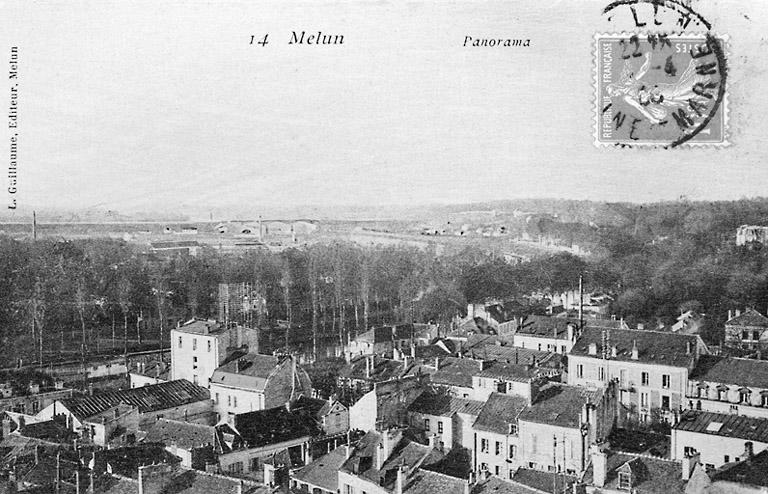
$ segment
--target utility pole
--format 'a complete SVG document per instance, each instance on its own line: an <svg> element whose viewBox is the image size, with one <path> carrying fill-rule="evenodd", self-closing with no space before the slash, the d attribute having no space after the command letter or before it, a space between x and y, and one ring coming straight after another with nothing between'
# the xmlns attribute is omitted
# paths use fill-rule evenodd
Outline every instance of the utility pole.
<svg viewBox="0 0 768 494"><path fill-rule="evenodd" d="M33 241L36 241L37 237L36 218L36 211L33 210L33 216L32 229Z"/></svg>

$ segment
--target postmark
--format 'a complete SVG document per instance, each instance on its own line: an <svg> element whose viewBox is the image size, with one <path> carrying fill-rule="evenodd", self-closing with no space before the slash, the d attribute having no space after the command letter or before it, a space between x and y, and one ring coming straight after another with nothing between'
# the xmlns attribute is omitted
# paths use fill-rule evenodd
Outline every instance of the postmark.
<svg viewBox="0 0 768 494"><path fill-rule="evenodd" d="M708 33L692 34L624 34L599 34L595 36L595 143L599 145L673 147L684 145L727 145L727 135L725 38Z"/></svg>

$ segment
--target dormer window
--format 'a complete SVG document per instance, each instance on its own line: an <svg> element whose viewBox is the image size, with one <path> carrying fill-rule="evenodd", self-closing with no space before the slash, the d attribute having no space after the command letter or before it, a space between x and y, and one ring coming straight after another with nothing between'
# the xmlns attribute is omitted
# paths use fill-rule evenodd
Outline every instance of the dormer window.
<svg viewBox="0 0 768 494"><path fill-rule="evenodd" d="M631 490L632 486L632 479L631 473L627 472L618 472L618 488L624 490Z"/></svg>

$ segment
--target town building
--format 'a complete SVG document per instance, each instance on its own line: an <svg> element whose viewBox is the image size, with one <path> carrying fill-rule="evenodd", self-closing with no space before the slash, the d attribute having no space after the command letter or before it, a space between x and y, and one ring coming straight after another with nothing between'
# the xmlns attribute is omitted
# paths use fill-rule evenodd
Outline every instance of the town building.
<svg viewBox="0 0 768 494"><path fill-rule="evenodd" d="M686 483L689 479L696 463L696 459L686 459L686 461L677 461L644 455L640 455L601 450L595 446L591 453L591 463L584 475L582 481L587 494L624 494L628 493L643 494L690 494L686 487Z"/></svg>
<svg viewBox="0 0 768 494"><path fill-rule="evenodd" d="M751 359L708 355L702 355L690 376L687 393L687 409L729 414L735 414L768 419L768 361Z"/></svg>
<svg viewBox="0 0 768 494"><path fill-rule="evenodd" d="M472 426L483 408L484 402L459 398L444 394L437 394L425 390L408 408L409 423L414 429L423 431L427 435L435 434L437 444L447 451L455 447L462 447L470 449L474 447Z"/></svg>
<svg viewBox="0 0 768 494"><path fill-rule="evenodd" d="M725 464L742 460L745 452L760 452L768 448L768 419L710 412L686 411L672 428L672 437L671 448L672 458L679 460L691 455L700 454L700 461L708 468L718 468Z"/></svg>
<svg viewBox="0 0 768 494"><path fill-rule="evenodd" d="M149 443L157 443L164 444L167 451L181 459L181 465L187 468L192 468L205 471L207 465L217 463L217 457L230 450L224 439L222 429L214 426L167 419L158 419L156 423L149 428L143 441Z"/></svg>
<svg viewBox="0 0 768 494"><path fill-rule="evenodd" d="M178 327L173 329L170 334L171 348L171 380L185 379L197 385L208 387L209 379L217 368L223 363L228 354L228 349L238 345L235 338L233 342L232 328L227 328L224 324L211 320L193 319Z"/></svg>
<svg viewBox="0 0 768 494"><path fill-rule="evenodd" d="M137 406L122 403L118 403L102 412L85 419L83 425L83 438L85 442L104 448L111 448L127 446L135 443L139 430L139 410Z"/></svg>
<svg viewBox="0 0 768 494"><path fill-rule="evenodd" d="M363 355L392 355L392 351L396 349L410 353L410 349L411 345L415 344L414 339L415 332L414 325L410 323L402 323L372 328L357 336L346 345L345 354L353 357Z"/></svg>
<svg viewBox="0 0 768 494"><path fill-rule="evenodd" d="M350 447L349 456L339 469L338 478L338 490L344 494L395 494L405 492L408 485L414 482L420 469L436 463L443 458L443 453L433 446L424 445L404 437L402 429L386 429L381 431L370 430L354 447Z"/></svg>
<svg viewBox="0 0 768 494"><path fill-rule="evenodd" d="M725 344L735 346L746 349L759 349L766 344L768 344L768 318L756 310L748 307L743 313L737 310L734 315L729 311L728 319L725 323Z"/></svg>
<svg viewBox="0 0 768 494"><path fill-rule="evenodd" d="M533 402L518 414L517 421L519 442L516 462L527 468L574 475L585 470L589 460L588 455L588 446L606 438L616 422L616 411L615 386L611 385L606 388L590 388L571 386L555 383L550 383L540 389Z"/></svg>
<svg viewBox="0 0 768 494"><path fill-rule="evenodd" d="M213 417L213 409L208 390L184 380L177 380L164 383L117 391L107 391L84 397L74 397L56 401L38 413L36 417L40 420L51 420L56 416L65 416L70 429L82 433L85 423L100 414L116 407L120 404L128 404L138 408L140 429L145 429L152 425L157 419L164 418L179 419L192 422L209 423Z"/></svg>
<svg viewBox="0 0 768 494"><path fill-rule="evenodd" d="M518 419L519 414L524 410L529 403L524 397L493 393L488 397L472 427L474 435L471 448L473 452L473 471L492 474L499 477L511 478L517 468L521 463L520 437Z"/></svg>
<svg viewBox="0 0 768 494"><path fill-rule="evenodd" d="M701 464L697 465L686 487L686 494L714 494L718 493L763 494L768 491L768 449L756 454L747 448L738 462L732 462L714 470L707 472Z"/></svg>
<svg viewBox="0 0 768 494"><path fill-rule="evenodd" d="M569 353L575 341L579 326L578 321L573 321L563 318L544 316L530 315L525 318L516 330L514 337L514 346L542 351L564 354Z"/></svg>
<svg viewBox="0 0 768 494"><path fill-rule="evenodd" d="M324 455L316 459L307 465L291 473L290 480L291 493L334 494L339 493L339 484L338 480L340 468L348 458L347 453L348 450L346 445L339 447Z"/></svg>
<svg viewBox="0 0 768 494"><path fill-rule="evenodd" d="M421 394L423 390L423 384L417 376L411 376L374 384L374 389L365 394L349 408L350 428L364 431L377 430L405 425L408 421L408 408Z"/></svg>
<svg viewBox="0 0 768 494"><path fill-rule="evenodd" d="M582 335L578 337L568 357L568 384L587 387L603 387L612 381L618 382L620 403L631 413L642 421L650 420L652 410L657 410L668 419L686 403L689 375L701 355L708 353L708 349L699 336L644 330L604 330L593 328L584 328Z"/></svg>
<svg viewBox="0 0 768 494"><path fill-rule="evenodd" d="M301 395L312 396L312 390L310 378L302 368L297 365L296 358L292 356L275 356L250 353L238 358L235 358L215 369L210 380L210 390L214 403L214 408L220 420L231 421L236 414L267 409L282 406L287 402Z"/></svg>

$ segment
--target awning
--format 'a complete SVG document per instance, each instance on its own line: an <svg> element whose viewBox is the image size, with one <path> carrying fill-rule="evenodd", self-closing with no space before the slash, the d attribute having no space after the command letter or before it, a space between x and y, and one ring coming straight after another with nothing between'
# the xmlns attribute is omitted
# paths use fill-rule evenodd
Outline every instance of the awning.
<svg viewBox="0 0 768 494"><path fill-rule="evenodd" d="M744 388L740 388L739 391L740 394L751 394L752 391L750 389L746 388L742 387Z"/></svg>
<svg viewBox="0 0 768 494"><path fill-rule="evenodd" d="M761 390L760 393L761 396L768 396L768 390Z"/></svg>
<svg viewBox="0 0 768 494"><path fill-rule="evenodd" d="M708 389L709 385L708 384L704 382L701 382L697 384L697 388L700 389Z"/></svg>
<svg viewBox="0 0 768 494"><path fill-rule="evenodd" d="M725 384L721 384L717 386L716 389L720 391L726 391L729 389L728 386L724 385Z"/></svg>

